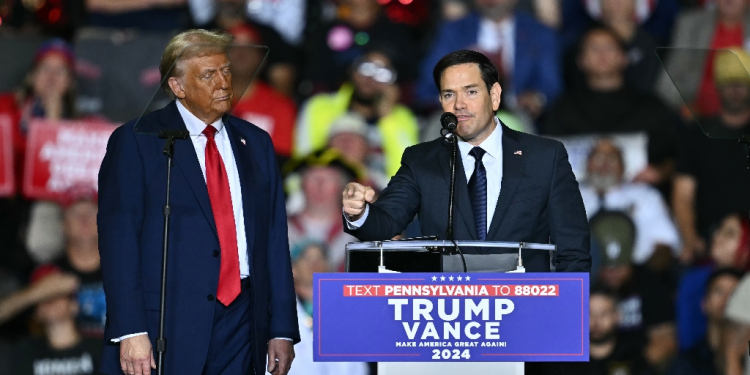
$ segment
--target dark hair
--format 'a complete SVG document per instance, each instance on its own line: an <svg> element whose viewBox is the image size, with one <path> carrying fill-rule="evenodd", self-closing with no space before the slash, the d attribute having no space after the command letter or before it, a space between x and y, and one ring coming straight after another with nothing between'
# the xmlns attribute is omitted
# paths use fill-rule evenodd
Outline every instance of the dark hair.
<svg viewBox="0 0 750 375"><path fill-rule="evenodd" d="M625 55L627 48L622 39L622 38L611 29L607 27L603 26L595 26L586 31L580 39L577 50L577 56L581 56L583 52L584 47L588 40L591 36L598 33L602 33L607 35L611 37L615 42L619 50Z"/></svg>
<svg viewBox="0 0 750 375"><path fill-rule="evenodd" d="M722 268L713 271L708 278L706 282L706 288L704 294L705 297L710 292L711 286L717 279L721 277L726 276L732 277L738 280L738 281L742 279L744 274L743 271L732 268Z"/></svg>
<svg viewBox="0 0 750 375"><path fill-rule="evenodd" d="M611 299L616 306L619 300L619 299L616 293L610 288L600 283L596 283L591 286L590 293L590 298L596 295Z"/></svg>
<svg viewBox="0 0 750 375"><path fill-rule="evenodd" d="M447 54L438 61L433 70L433 78L438 90L441 91L441 77L443 72L448 68L456 65L473 63L478 65L482 79L485 83L489 91L494 84L499 82L499 75L497 67L483 54L475 51L467 50L459 50Z"/></svg>

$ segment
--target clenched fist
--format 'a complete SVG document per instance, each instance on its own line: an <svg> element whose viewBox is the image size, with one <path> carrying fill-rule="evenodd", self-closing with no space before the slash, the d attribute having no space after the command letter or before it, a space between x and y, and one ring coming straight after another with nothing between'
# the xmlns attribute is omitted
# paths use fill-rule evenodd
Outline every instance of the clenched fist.
<svg viewBox="0 0 750 375"><path fill-rule="evenodd" d="M354 182L352 182L347 184L343 192L343 203L344 211L352 221L358 220L363 214L365 212L366 204L374 202L375 192L371 187L368 187Z"/></svg>

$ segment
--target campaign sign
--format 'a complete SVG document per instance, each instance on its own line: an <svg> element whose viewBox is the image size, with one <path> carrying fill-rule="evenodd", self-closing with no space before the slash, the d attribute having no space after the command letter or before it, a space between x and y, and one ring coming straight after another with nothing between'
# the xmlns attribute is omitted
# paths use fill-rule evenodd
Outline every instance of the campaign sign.
<svg viewBox="0 0 750 375"><path fill-rule="evenodd" d="M106 144L115 126L99 121L58 121L34 120L30 122L24 171L23 192L27 197L37 199L50 199L54 200L73 186L88 186L97 190L98 172L106 151Z"/></svg>
<svg viewBox="0 0 750 375"><path fill-rule="evenodd" d="M401 273L395 274L347 273L341 274L314 274L314 361L420 362L443 361L532 362L537 361L589 361L589 356L588 273Z"/></svg>

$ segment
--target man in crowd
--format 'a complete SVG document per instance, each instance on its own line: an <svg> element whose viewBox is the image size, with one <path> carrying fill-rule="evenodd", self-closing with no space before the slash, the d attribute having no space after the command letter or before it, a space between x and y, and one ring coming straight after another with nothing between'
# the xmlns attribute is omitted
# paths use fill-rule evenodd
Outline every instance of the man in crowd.
<svg viewBox="0 0 750 375"><path fill-rule="evenodd" d="M586 85L584 89L562 95L552 108L543 129L543 134L560 136L565 135L645 132L648 136L648 167L637 177L638 181L658 185L669 180L676 152L676 128L678 117L672 113L655 97L649 94L635 91L625 85L625 73L628 64L627 57L617 35L608 29L595 28L585 34L580 44L578 63L585 76Z"/></svg>
<svg viewBox="0 0 750 375"><path fill-rule="evenodd" d="M700 119L700 127L694 125L686 131L685 138L680 143L680 149L673 189L672 202L678 226L682 235L683 248L680 257L686 262L705 255L707 247L706 239L723 218L734 212L747 212L750 208L750 175L747 171L746 147L737 142L737 136L750 133L750 76L745 68L750 66L750 55L739 49L718 52L713 65L713 78L717 86L722 104L718 116Z"/></svg>
<svg viewBox="0 0 750 375"><path fill-rule="evenodd" d="M623 212L632 218L636 227L636 236L633 253L633 263L644 264L657 254L657 258L666 257L667 260L679 251L679 234L670 216L668 208L658 190L646 184L630 183L624 180L625 167L622 152L611 140L603 139L594 145L588 157L585 180L581 185L581 193L589 220L599 212L605 210L614 210Z"/></svg>
<svg viewBox="0 0 750 375"><path fill-rule="evenodd" d="M628 340L618 333L618 322L619 318L617 297L605 288L596 287L590 292L589 304L590 348L591 375L609 375L624 374L643 375L648 370L648 366L641 353L640 346L632 340Z"/></svg>
<svg viewBox="0 0 750 375"><path fill-rule="evenodd" d="M344 232L341 217L340 193L348 182L356 180L359 173L356 167L345 161L335 149L324 149L309 155L303 159L291 162L288 167L300 173L301 177L301 188L304 199L304 206L302 211L289 217L288 221L290 248L310 240L315 240L326 245L328 252L329 269L337 271L343 270L345 258L345 247L348 242L356 242L356 238Z"/></svg>
<svg viewBox="0 0 750 375"><path fill-rule="evenodd" d="M83 338L76 325L76 318L80 307L74 294L66 293L47 297L37 303L34 318L42 327L44 336L25 339L16 345L14 355L12 359L12 375L33 375L56 374L77 375L98 374L98 370L102 347L100 339ZM49 265L38 268L32 275L31 283L37 282L42 278L62 271L55 266Z"/></svg>
<svg viewBox="0 0 750 375"><path fill-rule="evenodd" d="M412 112L406 107L398 103L400 91L396 84L397 72L388 54L379 50L372 50L355 61L350 68L349 82L343 84L337 92L313 96L302 107L297 124L295 136L294 156L303 157L313 151L323 147L327 142L331 127L337 118L349 112L355 113L365 118L369 126L368 140L373 151L373 158L380 158L388 176L394 175L399 168L402 154L407 147L416 143L418 139L418 123Z"/></svg>
<svg viewBox="0 0 750 375"><path fill-rule="evenodd" d="M65 241L65 256L51 264L61 272L47 273L37 278L27 287L0 301L0 324L28 308L59 293L77 296L78 311L77 324L83 335L94 338L103 338L106 308L98 246L98 239L96 218L97 212L96 192L86 187L75 186L67 191L61 203L63 207L63 230Z"/></svg>
<svg viewBox="0 0 750 375"><path fill-rule="evenodd" d="M432 46L422 64L416 92L418 104L433 108L437 106L438 91L433 87L432 69L443 56L452 51L460 49L469 49L478 51L488 56L500 72L500 79L504 84L504 93L505 106L511 110L520 109L526 112L532 119L536 119L548 105L553 102L562 89L562 80L559 66L560 54L557 37L553 30L537 21L533 16L515 10L517 0L474 0L477 11L456 21L446 23L440 26Z"/></svg>
<svg viewBox="0 0 750 375"><path fill-rule="evenodd" d="M174 36L163 52L160 69L165 91L176 100L140 119L119 127L111 136L99 175L99 244L108 310L101 370L107 374L149 374L156 365L154 352L159 324L164 208L163 193L166 189L166 168L163 152L165 141L154 135L165 129L189 133L189 139L176 142L171 189L171 214L165 324L165 336L168 342L164 365L165 374L235 374L268 371L275 375L286 375L294 356L293 343L299 341L294 292L289 253L283 191L271 140L267 133L249 123L227 114L234 99L229 55L232 39L228 34L203 30L189 30Z"/></svg>
<svg viewBox="0 0 750 375"><path fill-rule="evenodd" d="M735 289L734 293L730 297L727 303L725 311L726 324L723 334L723 343L725 371L726 375L746 375L750 374L750 353L748 353L748 343L750 340L750 275L745 275Z"/></svg>
<svg viewBox="0 0 750 375"><path fill-rule="evenodd" d="M672 34L674 38L667 56L663 52L659 52L662 59L666 59L665 71L661 72L657 86L658 93L671 108L678 110L686 118L691 118L688 105L696 116L713 116L719 113L722 101L714 74L714 51L720 49L745 47L750 33L750 6L746 0L715 0L715 7L685 11L679 16Z"/></svg>
<svg viewBox="0 0 750 375"><path fill-rule="evenodd" d="M708 319L706 334L699 342L681 355L670 368L670 374L703 375L716 375L724 373L723 356L725 352L723 338L725 327L725 308L729 298L735 290L742 276L742 272L731 268L723 268L715 271L709 276L705 294L702 301L702 308Z"/></svg>

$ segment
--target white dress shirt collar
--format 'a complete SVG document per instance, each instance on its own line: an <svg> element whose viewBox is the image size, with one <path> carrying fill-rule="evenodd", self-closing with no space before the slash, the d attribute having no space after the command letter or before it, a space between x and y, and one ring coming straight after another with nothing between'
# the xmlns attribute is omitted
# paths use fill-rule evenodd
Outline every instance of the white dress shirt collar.
<svg viewBox="0 0 750 375"><path fill-rule="evenodd" d="M207 125L191 112L178 100L175 100L178 110L191 136L200 136ZM223 126L223 122L221 117L209 125L211 125L217 129L217 133L221 133Z"/></svg>
<svg viewBox="0 0 750 375"><path fill-rule="evenodd" d="M494 117L496 127L492 132L479 146L491 157L495 159L500 159L502 155L502 125L499 119ZM466 159L469 155L469 153L474 146L464 141L459 136L459 140L458 144L462 159Z"/></svg>

